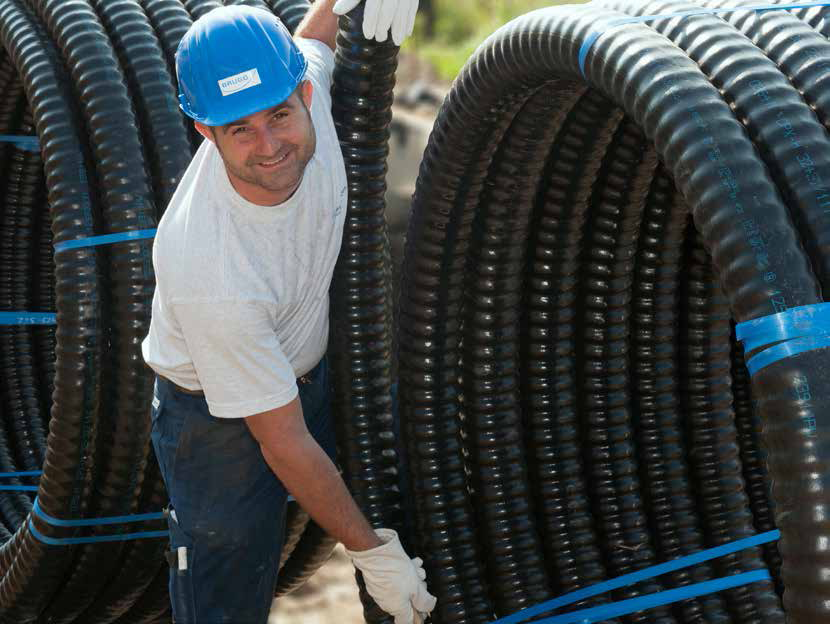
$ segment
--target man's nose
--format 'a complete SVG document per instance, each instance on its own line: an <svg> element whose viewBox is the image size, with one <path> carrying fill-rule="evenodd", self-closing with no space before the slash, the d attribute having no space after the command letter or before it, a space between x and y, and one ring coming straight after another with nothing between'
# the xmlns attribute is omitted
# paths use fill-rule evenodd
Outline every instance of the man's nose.
<svg viewBox="0 0 830 624"><path fill-rule="evenodd" d="M281 146L281 141L277 133L273 130L269 128L264 128L259 134L259 140L258 149L259 153L267 155L272 155L276 153Z"/></svg>

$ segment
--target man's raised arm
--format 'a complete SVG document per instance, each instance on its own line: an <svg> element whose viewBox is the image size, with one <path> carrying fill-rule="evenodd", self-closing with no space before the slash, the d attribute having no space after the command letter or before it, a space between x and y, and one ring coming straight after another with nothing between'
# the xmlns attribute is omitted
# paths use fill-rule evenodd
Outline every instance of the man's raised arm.
<svg viewBox="0 0 830 624"><path fill-rule="evenodd" d="M332 11L336 0L316 0L310 7L307 13L295 31L294 36L321 41L334 50L336 45L336 37L338 26L338 16Z"/></svg>

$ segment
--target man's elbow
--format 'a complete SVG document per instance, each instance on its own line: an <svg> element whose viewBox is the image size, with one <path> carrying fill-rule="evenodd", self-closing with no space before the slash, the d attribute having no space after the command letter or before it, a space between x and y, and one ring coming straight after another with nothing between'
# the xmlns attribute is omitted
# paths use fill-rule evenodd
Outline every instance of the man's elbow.
<svg viewBox="0 0 830 624"><path fill-rule="evenodd" d="M246 423L251 433L260 446L263 456L269 464L273 462L282 463L298 448L302 446L304 438L308 433L298 398L290 403L279 408L251 416L246 418Z"/></svg>
<svg viewBox="0 0 830 624"><path fill-rule="evenodd" d="M260 442L260 450L267 464L273 468L281 466L285 458L285 454L279 446L280 445L267 444Z"/></svg>

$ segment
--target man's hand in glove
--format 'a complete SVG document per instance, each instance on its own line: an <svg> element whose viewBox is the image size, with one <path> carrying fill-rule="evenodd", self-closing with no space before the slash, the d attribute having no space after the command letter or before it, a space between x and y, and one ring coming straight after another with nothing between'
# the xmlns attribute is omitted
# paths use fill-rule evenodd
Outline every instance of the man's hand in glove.
<svg viewBox="0 0 830 624"><path fill-rule="evenodd" d="M401 546L397 533L390 529L377 529L376 533L383 543L382 545L365 551L345 551L355 566L362 572L367 591L381 608L394 617L395 624L419 624L433 610L437 599L429 593L425 582L426 576L421 558L410 559Z"/></svg>
<svg viewBox="0 0 830 624"><path fill-rule="evenodd" d="M419 0L365 0L364 15L362 28L364 36L368 41L373 38L380 42L385 41L390 28L394 44L400 46L406 37L412 33ZM344 15L357 6L362 0L338 0L333 8L333 12L338 15Z"/></svg>

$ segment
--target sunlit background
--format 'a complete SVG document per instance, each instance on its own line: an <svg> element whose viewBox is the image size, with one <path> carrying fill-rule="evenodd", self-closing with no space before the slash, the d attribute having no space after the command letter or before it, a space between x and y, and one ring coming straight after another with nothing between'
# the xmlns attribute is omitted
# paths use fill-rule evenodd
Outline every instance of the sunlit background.
<svg viewBox="0 0 830 624"><path fill-rule="evenodd" d="M414 54L430 64L439 79L451 81L478 45L492 32L515 17L542 7L566 4L584 4L589 0L577 0L569 2L557 0L421 0L414 35L404 43L402 52Z"/></svg>

